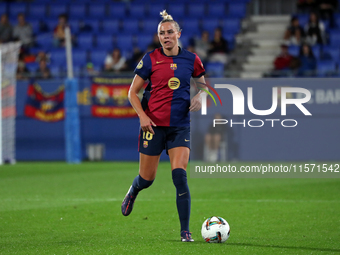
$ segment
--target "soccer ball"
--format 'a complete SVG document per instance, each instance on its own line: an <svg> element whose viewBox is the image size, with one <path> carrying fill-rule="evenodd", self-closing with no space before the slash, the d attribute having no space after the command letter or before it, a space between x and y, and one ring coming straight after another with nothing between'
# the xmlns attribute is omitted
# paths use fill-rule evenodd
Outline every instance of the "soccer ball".
<svg viewBox="0 0 340 255"><path fill-rule="evenodd" d="M213 216L205 220L202 226L201 233L204 240L209 243L222 243L226 241L229 237L230 233L230 227L227 221L224 219L220 217Z"/></svg>

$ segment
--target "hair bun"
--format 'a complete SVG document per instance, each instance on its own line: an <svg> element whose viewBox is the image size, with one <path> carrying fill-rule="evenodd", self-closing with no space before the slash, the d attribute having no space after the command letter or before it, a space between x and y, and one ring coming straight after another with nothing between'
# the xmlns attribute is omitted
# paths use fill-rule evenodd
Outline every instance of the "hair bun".
<svg viewBox="0 0 340 255"><path fill-rule="evenodd" d="M162 10L164 11L160 12L160 14L163 18L163 20L173 20L172 16L167 13L166 10Z"/></svg>

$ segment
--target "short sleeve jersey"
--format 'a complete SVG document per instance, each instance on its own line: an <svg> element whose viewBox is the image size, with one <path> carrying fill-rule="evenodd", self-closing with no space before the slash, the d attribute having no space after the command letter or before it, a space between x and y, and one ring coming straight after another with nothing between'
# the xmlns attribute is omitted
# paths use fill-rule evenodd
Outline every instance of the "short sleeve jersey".
<svg viewBox="0 0 340 255"><path fill-rule="evenodd" d="M205 74L205 70L201 61L197 55L186 50L180 48L179 54L175 56L166 56L164 53L162 48L159 48L146 54L137 66L134 72L145 80L149 79L149 84L146 91L150 90L150 97L145 112L150 119L158 126L174 126L181 127L190 125L190 116L189 112L190 102L190 81L191 77L198 78Z"/></svg>

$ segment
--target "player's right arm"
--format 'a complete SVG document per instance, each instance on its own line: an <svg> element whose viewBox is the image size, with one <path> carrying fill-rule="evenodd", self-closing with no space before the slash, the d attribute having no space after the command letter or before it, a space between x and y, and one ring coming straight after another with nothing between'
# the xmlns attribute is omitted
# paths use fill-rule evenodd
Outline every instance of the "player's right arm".
<svg viewBox="0 0 340 255"><path fill-rule="evenodd" d="M131 104L135 110L138 116L139 116L141 128L144 132L149 132L153 134L154 134L154 130L153 130L152 126L156 126L154 122L146 115L142 107L138 94L142 88L145 82L145 80L138 75L136 74L133 80L129 90L128 97Z"/></svg>

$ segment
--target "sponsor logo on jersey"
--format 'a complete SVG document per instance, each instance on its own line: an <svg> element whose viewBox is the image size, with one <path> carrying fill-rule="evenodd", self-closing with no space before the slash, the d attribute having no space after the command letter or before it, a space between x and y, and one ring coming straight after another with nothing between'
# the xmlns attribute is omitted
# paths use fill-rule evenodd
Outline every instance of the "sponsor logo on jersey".
<svg viewBox="0 0 340 255"><path fill-rule="evenodd" d="M137 66L137 69L141 69L143 66L143 61L141 60Z"/></svg>
<svg viewBox="0 0 340 255"><path fill-rule="evenodd" d="M174 77L173 77L169 79L168 84L169 88L173 90L178 89L180 85L180 80L178 78Z"/></svg>
<svg viewBox="0 0 340 255"><path fill-rule="evenodd" d="M170 66L171 71L172 70L176 70L177 68L177 64L175 63L171 63Z"/></svg>

